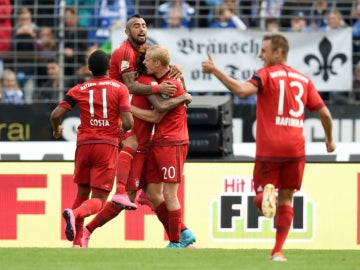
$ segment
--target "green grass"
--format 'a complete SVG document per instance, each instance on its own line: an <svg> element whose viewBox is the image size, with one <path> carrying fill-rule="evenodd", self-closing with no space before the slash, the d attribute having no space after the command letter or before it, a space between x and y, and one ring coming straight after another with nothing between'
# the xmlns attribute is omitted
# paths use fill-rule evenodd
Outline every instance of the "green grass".
<svg viewBox="0 0 360 270"><path fill-rule="evenodd" d="M96 249L38 248L0 248L0 270L7 270L34 269L39 270L65 269L68 270L94 270L98 269L105 270L155 270L166 269L171 270L180 269L209 270L214 269L265 270L280 269L293 270L356 270L360 269L360 251L356 250L286 250L285 254L288 259L288 262L272 262L269 258L269 250L249 249L251 250L239 249L187 249L177 250L173 249L169 250L165 249Z"/></svg>

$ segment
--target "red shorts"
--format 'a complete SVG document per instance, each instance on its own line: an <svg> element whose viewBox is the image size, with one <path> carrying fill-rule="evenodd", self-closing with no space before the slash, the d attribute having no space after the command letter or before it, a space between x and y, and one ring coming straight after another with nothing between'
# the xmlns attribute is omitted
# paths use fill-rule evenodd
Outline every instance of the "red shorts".
<svg viewBox="0 0 360 270"><path fill-rule="evenodd" d="M287 188L291 189L300 190L305 166L305 160L298 161L272 162L255 161L253 181L254 181L254 188L256 193L261 192L266 184L272 183L276 188Z"/></svg>
<svg viewBox="0 0 360 270"><path fill-rule="evenodd" d="M181 145L159 146L156 145L151 147L148 158L146 176L146 183L158 183L162 182L173 183L180 183L183 179L183 170L185 161L187 156L189 145L185 144L186 145Z"/></svg>
<svg viewBox="0 0 360 270"><path fill-rule="evenodd" d="M117 159L118 153L118 147L113 145L107 144L86 144L77 147L75 154L75 161L74 182L78 184L83 184L88 185L94 188L101 189L107 191L111 191L113 187L116 170Z"/></svg>
<svg viewBox="0 0 360 270"><path fill-rule="evenodd" d="M138 150L134 156L131 166L127 183L127 185L126 189L129 190L138 190L144 187L145 185L145 178L144 173L146 170L146 164L148 153L149 152L144 150L144 151L139 152Z"/></svg>
<svg viewBox="0 0 360 270"><path fill-rule="evenodd" d="M128 137L132 137L130 136L135 135L135 131L134 133L133 129L130 130L124 133L122 132L120 132L120 142L128 138Z"/></svg>

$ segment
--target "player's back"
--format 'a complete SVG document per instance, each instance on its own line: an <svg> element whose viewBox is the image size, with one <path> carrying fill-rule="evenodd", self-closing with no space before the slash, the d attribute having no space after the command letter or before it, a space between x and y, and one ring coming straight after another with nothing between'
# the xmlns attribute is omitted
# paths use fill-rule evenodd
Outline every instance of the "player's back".
<svg viewBox="0 0 360 270"><path fill-rule="evenodd" d="M257 129L256 133L257 151L257 155L264 156L287 157L297 157L305 155L304 142L303 129L305 113L305 109L315 110L324 104L320 96L316 90L311 80L300 72L288 66L282 65L277 65L260 69L257 73L261 79L262 86L257 95Z"/></svg>
<svg viewBox="0 0 360 270"><path fill-rule="evenodd" d="M67 94L77 103L80 113L80 120L81 122L78 128L78 142L81 141L102 140L117 145L119 140L120 114L123 111L131 111L129 100L129 95L127 87L123 84L107 77L97 77L76 86L69 90Z"/></svg>

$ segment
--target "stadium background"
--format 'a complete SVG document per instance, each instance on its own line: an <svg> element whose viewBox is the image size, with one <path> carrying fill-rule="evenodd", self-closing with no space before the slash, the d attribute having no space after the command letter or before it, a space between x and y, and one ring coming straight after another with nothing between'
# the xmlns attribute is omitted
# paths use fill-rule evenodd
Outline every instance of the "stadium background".
<svg viewBox="0 0 360 270"><path fill-rule="evenodd" d="M5 215L0 221L0 247L69 247L64 237L60 210L70 203L74 191L71 182L74 143L65 139L55 142L51 139L51 132L48 120L49 113L58 100L34 100L30 103L16 106L12 105L0 104L0 211ZM251 175L254 150L253 138L254 114L254 105L232 104L232 115L233 151L227 156L210 158L208 152L199 159L193 158L188 161L185 168L186 181L181 191L181 195L184 205L184 217L187 224L198 236L198 245L207 248L271 248L273 233L272 225L257 216L252 216L250 206L247 202L251 196ZM326 100L335 118L335 134L338 144L338 149L334 154L326 155L321 136L317 132L319 125L311 115L307 116L306 132L308 159L303 189L298 195L300 219L293 229L286 248L323 249L358 249L360 241L360 196L360 182L358 162L360 158L359 148L360 126L357 101L350 104L335 104L330 100ZM114 221L94 234L91 245L95 247L163 247L166 243L163 231L155 216L147 208L141 207L137 212L123 214ZM15 1L13 3L13 19L19 6L28 5L33 11L33 18L40 23L49 24L59 35L63 26L62 12L59 8L64 1L56 4L52 1ZM154 1L156 5L148 5L147 1L135 1L136 7L145 10L146 18L154 22L153 28L160 30L156 26L158 15L155 7L164 1ZM22 65L18 55L11 52L2 52L0 58L4 67L16 68ZM205 8L203 1L194 1L196 23L195 28L204 28L203 21ZM350 11L357 1L328 1L335 3L350 4L343 9L347 21L353 22ZM241 201L231 210L221 208L221 201L234 197ZM59 65L64 66L61 50L63 39L57 35ZM68 116L72 131L70 137L74 135L73 128L77 120L77 111ZM39 66L34 53L33 63L34 71ZM293 6L291 10L285 10L289 14L299 9ZM251 30L264 30L261 24ZM350 96L353 90L348 88L345 92ZM290 19L291 15L284 15L281 19ZM250 221L257 224L255 227L249 227ZM340 227L345 233L336 234ZM194 97L206 100L207 96ZM357 57L357 52L353 51L353 58ZM222 227L220 221L228 226ZM246 15L246 10L239 11Z"/></svg>

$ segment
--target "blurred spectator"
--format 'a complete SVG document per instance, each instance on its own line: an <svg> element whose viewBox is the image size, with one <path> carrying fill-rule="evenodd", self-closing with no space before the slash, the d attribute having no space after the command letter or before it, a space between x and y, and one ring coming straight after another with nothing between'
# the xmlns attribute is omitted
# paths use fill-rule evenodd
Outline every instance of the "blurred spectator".
<svg viewBox="0 0 360 270"><path fill-rule="evenodd" d="M359 104L360 102L360 62L357 62L356 66L355 67L353 79L353 99L355 103Z"/></svg>
<svg viewBox="0 0 360 270"><path fill-rule="evenodd" d="M12 11L12 6L10 2L10 0L0 0L0 52L5 52L9 50L12 31L12 21L11 17Z"/></svg>
<svg viewBox="0 0 360 270"><path fill-rule="evenodd" d="M359 6L358 6L352 11L352 15L355 20L356 18L356 20L352 26L353 34L353 63L358 63L358 62L360 59L360 0L359 2Z"/></svg>
<svg viewBox="0 0 360 270"><path fill-rule="evenodd" d="M3 75L1 80L2 88L1 99L2 97L2 103L9 104L24 104L24 96L23 92L19 86L17 82L16 73L10 69L6 69L3 71Z"/></svg>
<svg viewBox="0 0 360 270"><path fill-rule="evenodd" d="M214 17L214 11L215 7L223 4L223 0L206 0L204 1L206 6L205 10L207 11L207 22L209 26L212 22L213 22L215 18Z"/></svg>
<svg viewBox="0 0 360 270"><path fill-rule="evenodd" d="M313 1L307 0L306 0L302 2L291 0L284 0L284 2L281 13L281 19L280 23L283 28L291 28L291 20L293 15L299 12L302 12L306 19L308 27L309 25L309 17L311 10L313 6Z"/></svg>
<svg viewBox="0 0 360 270"><path fill-rule="evenodd" d="M355 6L355 2L357 2L358 1L350 0L343 0L339 1L335 1L335 6L333 7L340 11L342 15L345 22L345 24L350 25L354 23L354 22L351 16L352 14L352 10Z"/></svg>
<svg viewBox="0 0 360 270"><path fill-rule="evenodd" d="M76 71L80 66L83 61L84 55L87 48L88 38L88 31L86 28L78 26L79 16L74 8L66 8L65 13L65 31L64 35L65 39L64 46L65 65L64 74L68 76L74 76Z"/></svg>
<svg viewBox="0 0 360 270"><path fill-rule="evenodd" d="M168 21L168 19L170 12L173 8L177 8L181 10L182 17L182 21L181 23L182 27L188 28L192 26L192 17L195 13L195 9L186 2L182 0L169 0L159 6L158 11L161 18L159 24L159 26L165 28L169 28Z"/></svg>
<svg viewBox="0 0 360 270"><path fill-rule="evenodd" d="M275 33L280 31L281 29L280 20L277 18L267 18L265 22L265 30L269 32Z"/></svg>
<svg viewBox="0 0 360 270"><path fill-rule="evenodd" d="M79 26L82 27L87 27L87 28L91 26L91 20L94 14L94 7L97 0L66 0L66 7L71 7L78 11L79 19ZM56 1L60 2L60 0Z"/></svg>
<svg viewBox="0 0 360 270"><path fill-rule="evenodd" d="M88 47L84 56L83 63L77 71L77 77L78 75L77 82L78 83L80 83L89 80L92 76L92 74L88 67L88 59L91 54L96 50L98 49L98 47L97 45L93 45L89 47Z"/></svg>
<svg viewBox="0 0 360 270"><path fill-rule="evenodd" d="M169 12L167 19L167 28L185 28L185 27L182 23L182 12L180 8L178 7L173 7Z"/></svg>
<svg viewBox="0 0 360 270"><path fill-rule="evenodd" d="M310 12L310 17L309 26L313 28L314 30L318 30L326 26L326 15L328 11L328 1L315 1L313 7Z"/></svg>
<svg viewBox="0 0 360 270"><path fill-rule="evenodd" d="M59 64L55 61L49 61L46 66L47 79L43 81L40 85L39 89L34 100L38 102L52 102L57 103L60 99L60 91L63 91L63 94L75 84L73 80L64 79L64 86L63 84L64 89L61 89L61 85L60 83L61 79L60 68Z"/></svg>
<svg viewBox="0 0 360 270"><path fill-rule="evenodd" d="M307 21L304 12L300 11L296 12L295 12L292 17L290 23L290 31L293 32L304 32L308 33L310 32L314 32L315 30L307 25Z"/></svg>
<svg viewBox="0 0 360 270"><path fill-rule="evenodd" d="M37 85L41 85L43 81L47 80L47 64L49 61L53 61L57 58L58 50L54 32L50 27L44 26L40 28L37 46L38 53L37 62Z"/></svg>
<svg viewBox="0 0 360 270"><path fill-rule="evenodd" d="M55 15L55 10L54 6L57 0L17 0L16 3L17 6L25 6L29 8L32 14L34 21L34 22L38 27L45 26L55 27L57 24L57 17L53 15Z"/></svg>
<svg viewBox="0 0 360 270"><path fill-rule="evenodd" d="M210 28L237 28L243 30L247 29L247 27L245 23L236 15L231 10L228 5L220 5L215 7L214 12L215 20L214 22L210 24Z"/></svg>
<svg viewBox="0 0 360 270"><path fill-rule="evenodd" d="M110 39L111 32L111 28L115 25L119 27L125 28L126 23L129 16L135 14L135 8L134 3L130 0L98 0L94 9L94 14L91 25L89 33L89 39L92 44L98 44L98 46L102 46L105 41Z"/></svg>
<svg viewBox="0 0 360 270"><path fill-rule="evenodd" d="M330 9L326 14L326 25L321 27L320 30L324 31L329 30L341 29L342 28L347 27L347 26L340 11L339 11L336 9Z"/></svg>
<svg viewBox="0 0 360 270"><path fill-rule="evenodd" d="M32 15L29 9L25 7L23 7L18 10L16 18L15 17L16 23L13 30L13 34L11 48L14 54L13 57L14 71L16 72L18 81L20 83L20 87L24 90L25 100L26 103L31 103L32 101L35 84L33 75L36 73L36 65L37 39L37 35L38 29L37 25L33 22Z"/></svg>

